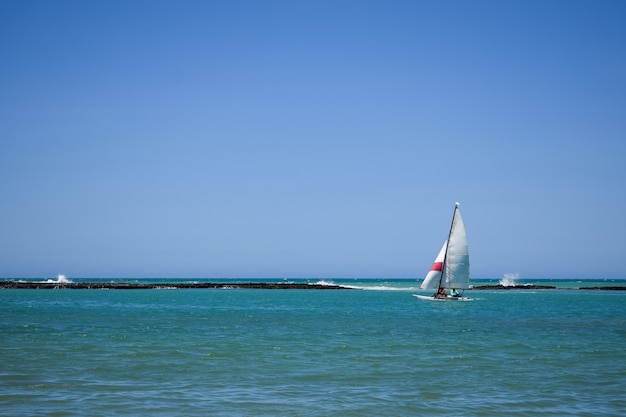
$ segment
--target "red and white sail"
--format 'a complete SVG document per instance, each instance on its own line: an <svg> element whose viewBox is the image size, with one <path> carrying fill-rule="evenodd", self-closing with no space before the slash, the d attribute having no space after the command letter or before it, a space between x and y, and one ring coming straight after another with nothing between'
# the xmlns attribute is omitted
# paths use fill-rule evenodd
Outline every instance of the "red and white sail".
<svg viewBox="0 0 626 417"><path fill-rule="evenodd" d="M441 249L429 271L420 286L420 289L438 289L441 281L444 260L447 247L447 239L443 245Z"/></svg>
<svg viewBox="0 0 626 417"><path fill-rule="evenodd" d="M420 289L436 289L440 288L451 289L469 289L469 255L467 237L464 224L459 209L459 203L456 203L451 227L448 240L444 244L436 258L433 265L420 286Z"/></svg>

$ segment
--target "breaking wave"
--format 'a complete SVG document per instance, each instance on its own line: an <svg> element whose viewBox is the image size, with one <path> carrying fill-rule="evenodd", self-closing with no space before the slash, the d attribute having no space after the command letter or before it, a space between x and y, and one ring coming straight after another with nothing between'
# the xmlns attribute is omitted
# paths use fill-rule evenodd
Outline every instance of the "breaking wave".
<svg viewBox="0 0 626 417"><path fill-rule="evenodd" d="M333 282L333 281L321 280L315 283L316 285L337 286L350 289L355 289L373 291L413 291L417 288L413 286L408 287L406 286L399 286L389 285L389 283L383 283L368 285L353 285Z"/></svg>
<svg viewBox="0 0 626 417"><path fill-rule="evenodd" d="M336 286L339 284L335 284L335 283L331 281L322 280L315 282L315 285L328 286Z"/></svg>
<svg viewBox="0 0 626 417"><path fill-rule="evenodd" d="M372 291L414 291L418 288L416 287L398 287L383 285L378 285L374 286L359 286L349 287L352 288L365 290Z"/></svg>
<svg viewBox="0 0 626 417"><path fill-rule="evenodd" d="M61 274L59 274L56 280L50 279L47 280L46 283L71 283L72 281L68 279L65 275Z"/></svg>
<svg viewBox="0 0 626 417"><path fill-rule="evenodd" d="M516 280L520 277L518 273L505 273L503 277L499 280L499 284L505 287L515 287L517 284Z"/></svg>

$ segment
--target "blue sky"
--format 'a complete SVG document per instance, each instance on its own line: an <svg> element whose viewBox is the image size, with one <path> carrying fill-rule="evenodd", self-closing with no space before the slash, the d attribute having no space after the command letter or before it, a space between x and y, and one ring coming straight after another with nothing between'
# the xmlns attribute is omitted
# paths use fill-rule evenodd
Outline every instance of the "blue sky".
<svg viewBox="0 0 626 417"><path fill-rule="evenodd" d="M618 1L339 1L2 1L0 5L0 277L51 277L61 273L71 277L424 277L446 236L455 201L460 201L469 237L473 277L497 278L515 272L522 278L626 278L625 208L626 194L626 2Z"/></svg>

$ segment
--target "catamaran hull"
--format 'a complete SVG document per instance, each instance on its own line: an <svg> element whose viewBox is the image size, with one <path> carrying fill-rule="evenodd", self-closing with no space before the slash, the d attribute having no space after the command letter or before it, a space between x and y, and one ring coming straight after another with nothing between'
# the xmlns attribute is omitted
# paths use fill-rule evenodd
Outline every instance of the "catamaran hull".
<svg viewBox="0 0 626 417"><path fill-rule="evenodd" d="M475 300L473 298L465 297L451 297L451 296L443 298L436 298L433 296L427 296L423 295L413 294L413 296L417 298L422 300L433 301L471 301Z"/></svg>

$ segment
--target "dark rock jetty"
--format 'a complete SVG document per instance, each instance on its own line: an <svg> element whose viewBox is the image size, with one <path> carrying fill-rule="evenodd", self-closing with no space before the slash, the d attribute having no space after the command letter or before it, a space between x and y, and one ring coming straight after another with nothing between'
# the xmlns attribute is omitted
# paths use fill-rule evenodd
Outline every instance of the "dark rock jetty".
<svg viewBox="0 0 626 417"><path fill-rule="evenodd" d="M505 286L500 284L496 285L487 285L475 286L471 288L474 290L527 290L550 289L555 289L555 286L535 285L534 284L514 286L514 285Z"/></svg>
<svg viewBox="0 0 626 417"><path fill-rule="evenodd" d="M95 283L81 282L39 282L17 281L0 281L0 289L295 289L318 290L326 290L349 289L345 287L334 285L308 284L306 283L134 283L112 282L99 282Z"/></svg>
<svg viewBox="0 0 626 417"><path fill-rule="evenodd" d="M537 285L531 284L526 285L508 286L499 285L487 285L475 286L471 288L474 290L543 290L556 289L556 286ZM626 286L596 286L594 287L566 288L560 288L563 289L568 289L591 290L608 290L613 291L622 290L626 290Z"/></svg>

